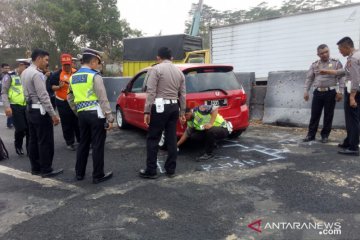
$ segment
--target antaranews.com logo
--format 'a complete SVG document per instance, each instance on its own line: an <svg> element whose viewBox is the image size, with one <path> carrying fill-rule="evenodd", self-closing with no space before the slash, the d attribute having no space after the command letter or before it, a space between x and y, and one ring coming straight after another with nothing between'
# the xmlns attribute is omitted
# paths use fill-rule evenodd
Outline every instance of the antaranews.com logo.
<svg viewBox="0 0 360 240"><path fill-rule="evenodd" d="M248 227L253 230L260 233L264 231L265 230L317 230L320 236L321 235L341 235L341 223L339 222L314 222L316 223L310 222L267 222L263 225L261 219L259 219L249 224Z"/></svg>

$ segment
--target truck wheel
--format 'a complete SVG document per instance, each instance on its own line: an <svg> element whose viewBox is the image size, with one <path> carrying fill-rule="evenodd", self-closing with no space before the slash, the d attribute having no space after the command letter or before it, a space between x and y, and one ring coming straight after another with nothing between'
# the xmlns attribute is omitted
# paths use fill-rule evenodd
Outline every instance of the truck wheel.
<svg viewBox="0 0 360 240"><path fill-rule="evenodd" d="M238 131L233 131L229 136L230 139L238 138L244 131L245 130L236 130Z"/></svg>
<svg viewBox="0 0 360 240"><path fill-rule="evenodd" d="M116 115L117 124L120 129L126 129L129 125L126 121L124 117L124 116L123 112L119 106L117 106Z"/></svg>

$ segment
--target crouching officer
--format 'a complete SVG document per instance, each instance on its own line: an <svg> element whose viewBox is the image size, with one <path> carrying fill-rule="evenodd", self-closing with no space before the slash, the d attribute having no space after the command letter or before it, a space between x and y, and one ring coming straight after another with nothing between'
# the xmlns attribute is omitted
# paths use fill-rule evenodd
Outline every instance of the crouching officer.
<svg viewBox="0 0 360 240"><path fill-rule="evenodd" d="M80 134L80 142L77 150L76 171L76 180L83 180L85 175L88 155L89 155L90 143L92 146L93 168L93 183L99 183L107 180L111 178L113 174L112 172L104 173L104 148L106 136L106 130L111 130L114 120L102 78L97 70L101 67L101 52L85 47L82 51L82 67L76 73L71 76L68 97L68 101L71 108L77 112L79 120Z"/></svg>
<svg viewBox="0 0 360 240"><path fill-rule="evenodd" d="M15 129L15 150L18 155L24 155L23 147L23 140L26 136L26 149L28 154L28 140L29 134L27 121L26 114L26 103L24 95L23 88L20 77L21 73L30 65L30 59L17 59L18 64L17 73L16 72L5 74L3 78L2 91L2 98L5 109L5 113L7 117L13 117L13 121Z"/></svg>
<svg viewBox="0 0 360 240"><path fill-rule="evenodd" d="M62 173L63 169L54 170L52 167L54 152L54 140L53 125L58 125L60 121L59 117L56 114L51 103L49 95L46 89L45 77L43 71L47 68L49 59L49 53L43 50L37 49L33 51L31 56L33 64L24 71L21 76L25 97L27 101L27 112L30 138L29 141L29 156L33 175L40 175L43 177L51 177Z"/></svg>
<svg viewBox="0 0 360 240"><path fill-rule="evenodd" d="M185 117L187 121L187 128L185 132L180 139L177 144L178 147L184 143L188 138L192 138L201 141L205 141L205 153L201 156L197 158L197 161L204 161L209 159L213 157L213 149L216 145L216 140L224 139L230 134L232 130L232 126L230 122L225 121L223 117L218 113L218 107L209 105L202 105L191 109L186 109Z"/></svg>
<svg viewBox="0 0 360 240"><path fill-rule="evenodd" d="M340 61L335 59L330 58L328 45L322 44L317 47L317 54L320 59L313 63L307 73L307 78L305 82L305 87L304 100L309 101L309 91L312 85L314 86L313 98L311 108L311 116L307 136L303 141L307 142L315 140L315 138L323 109L324 109L323 127L321 133L321 143L327 143L329 135L331 131L336 101L341 101L345 83L344 78L337 75L322 74L320 71L325 69L330 70L337 70L342 69L342 65ZM339 90L337 93L336 88L337 84L339 84Z"/></svg>

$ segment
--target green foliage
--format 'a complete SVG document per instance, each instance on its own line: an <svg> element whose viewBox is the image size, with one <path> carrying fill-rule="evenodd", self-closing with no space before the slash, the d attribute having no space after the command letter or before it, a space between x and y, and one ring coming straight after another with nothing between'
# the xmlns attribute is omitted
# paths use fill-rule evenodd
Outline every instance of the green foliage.
<svg viewBox="0 0 360 240"><path fill-rule="evenodd" d="M123 38L142 35L141 31L132 29L127 21L120 18L120 13L116 5L117 0L12 0L0 0L2 6L2 10L0 14L0 48L17 48L24 47L29 50L36 48L42 48L49 51L51 55L51 65L53 66L58 63L60 53L66 52L76 55L81 47L90 47L104 51L108 62L120 61L122 57L122 42Z"/></svg>
<svg viewBox="0 0 360 240"><path fill-rule="evenodd" d="M269 19L288 15L310 11L342 5L349 1L325 0L285 0L280 8L269 7L267 3L263 2L249 10L239 10L233 11L229 10L225 11L218 11L209 6L204 4L201 16L199 34L203 39L205 48L209 48L209 30L211 26L218 26L252 21L265 19ZM192 4L191 10L189 12L189 19L185 23L185 33L188 33L191 26L193 14L197 8L197 4Z"/></svg>

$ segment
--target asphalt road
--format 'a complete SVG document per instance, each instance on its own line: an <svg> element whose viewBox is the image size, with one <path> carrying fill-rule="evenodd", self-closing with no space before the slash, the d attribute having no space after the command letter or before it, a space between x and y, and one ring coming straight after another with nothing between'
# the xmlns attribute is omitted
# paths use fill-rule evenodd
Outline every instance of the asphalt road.
<svg viewBox="0 0 360 240"><path fill-rule="evenodd" d="M138 178L137 171L144 166L146 132L133 128L125 131L116 129L108 134L105 155L105 169L114 171L114 177L109 181L96 185L91 183L92 162L90 157L85 180L78 182L74 178L75 152L67 151L61 132L61 126L55 127L55 150L54 167L64 168L64 174L51 179L45 179L29 174L30 165L28 158L16 156L13 146L13 131L6 128L5 117L0 115L0 134L10 153L10 160L0 161L0 240L63 239L108 239L155 240L170 239L195 240L199 239L250 240L298 240L337 239L356 240L360 239L360 157L348 157L338 155L336 145L343 134L338 132L331 137L331 142L327 144L317 142L301 143L305 131L292 129L257 125L251 127L238 139L231 141L222 141L216 152L216 158L203 163L196 162L195 158L202 153L203 147L200 143L189 143L182 148L178 160L177 177L172 179L163 176L155 180L145 180ZM166 154L165 150L159 153L159 164L163 164ZM254 222L253 229L247 226Z"/></svg>

